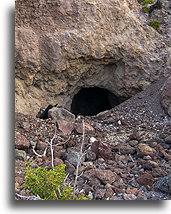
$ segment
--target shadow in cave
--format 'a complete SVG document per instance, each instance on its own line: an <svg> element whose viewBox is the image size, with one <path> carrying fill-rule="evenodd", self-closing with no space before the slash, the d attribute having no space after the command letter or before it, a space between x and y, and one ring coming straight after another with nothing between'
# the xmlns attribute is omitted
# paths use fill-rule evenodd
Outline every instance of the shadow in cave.
<svg viewBox="0 0 171 214"><path fill-rule="evenodd" d="M106 89L95 87L91 87L93 88L81 88L81 89L74 97L72 101L71 108L71 112L77 116L79 114L83 115L84 116L92 116L97 114L100 112L111 109L117 105L120 104L120 101L118 97Z"/></svg>

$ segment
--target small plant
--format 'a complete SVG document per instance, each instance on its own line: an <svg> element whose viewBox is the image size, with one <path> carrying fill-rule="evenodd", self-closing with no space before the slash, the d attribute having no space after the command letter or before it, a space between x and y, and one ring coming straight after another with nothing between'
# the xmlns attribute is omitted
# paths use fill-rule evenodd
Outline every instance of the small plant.
<svg viewBox="0 0 171 214"><path fill-rule="evenodd" d="M42 199L47 200L89 200L90 198L82 193L77 195L73 194L73 188L69 185L64 183L64 179L66 178L65 168L65 164L60 164L57 166L49 170L45 167L41 168L41 167L37 168L33 168L29 167L30 163L27 163L25 173L24 189L27 190L31 193L36 196L38 196Z"/></svg>
<svg viewBox="0 0 171 214"><path fill-rule="evenodd" d="M148 13L149 11L149 6L145 5L147 6L143 6L142 9L142 10L144 13Z"/></svg>
<svg viewBox="0 0 171 214"><path fill-rule="evenodd" d="M151 21L150 21L149 25L155 29L155 30L159 31L160 29L160 22L157 20L153 20Z"/></svg>
<svg viewBox="0 0 171 214"><path fill-rule="evenodd" d="M141 2L143 3L141 4L145 4L143 5L148 4L153 4L155 2L152 0L145 0Z"/></svg>

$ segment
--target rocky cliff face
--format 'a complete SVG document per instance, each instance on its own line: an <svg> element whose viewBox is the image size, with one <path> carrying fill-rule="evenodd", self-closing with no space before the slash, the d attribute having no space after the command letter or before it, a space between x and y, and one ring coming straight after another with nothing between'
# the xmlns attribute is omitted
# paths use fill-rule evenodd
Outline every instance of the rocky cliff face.
<svg viewBox="0 0 171 214"><path fill-rule="evenodd" d="M145 19L141 15L137 0L67 0L16 0L16 31L15 35L16 65L16 112L29 113L33 115L38 112L40 107L58 103L70 109L72 100L74 96L81 88L90 87L98 87L106 89L113 93L120 98L127 98L135 94L145 88L152 82L169 73L171 59L169 53L170 49L163 36L146 24Z"/></svg>

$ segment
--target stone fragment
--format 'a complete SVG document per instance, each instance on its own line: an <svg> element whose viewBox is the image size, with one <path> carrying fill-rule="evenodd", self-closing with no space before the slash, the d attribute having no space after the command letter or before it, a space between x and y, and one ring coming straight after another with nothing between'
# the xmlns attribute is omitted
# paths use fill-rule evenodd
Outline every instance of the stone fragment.
<svg viewBox="0 0 171 214"><path fill-rule="evenodd" d="M109 170L106 170L96 169L95 172L96 177L100 180L105 184L109 183L110 184L111 184L115 181L117 177L116 173L113 172Z"/></svg>
<svg viewBox="0 0 171 214"><path fill-rule="evenodd" d="M101 157L105 159L111 159L113 156L112 150L111 149L109 144L108 146L108 144L97 141L93 142L91 146L91 150L96 153L96 155Z"/></svg>
<svg viewBox="0 0 171 214"><path fill-rule="evenodd" d="M106 192L104 197L107 198L109 198L113 196L114 192L112 188L113 187L106 187Z"/></svg>
<svg viewBox="0 0 171 214"><path fill-rule="evenodd" d="M95 140L96 141L92 142L91 146L91 150L96 153L97 156L98 154L98 150L100 142Z"/></svg>
<svg viewBox="0 0 171 214"><path fill-rule="evenodd" d="M54 107L48 111L48 117L54 119L55 121L59 120L63 120L69 122L75 122L75 115L71 113L71 112L64 108Z"/></svg>
<svg viewBox="0 0 171 214"><path fill-rule="evenodd" d="M143 164L143 168L148 170L152 170L154 168L158 167L159 165L157 162L153 161L149 161L151 160L147 161Z"/></svg>
<svg viewBox="0 0 171 214"><path fill-rule="evenodd" d="M128 187L126 191L127 194L132 194L136 196L137 196L139 192L138 190L139 189L133 188Z"/></svg>
<svg viewBox="0 0 171 214"><path fill-rule="evenodd" d="M92 125L91 125L87 123L85 123L85 127L84 128L85 128L85 132L91 134L95 131L95 130ZM82 123L76 123L74 127L77 132L81 134L83 133L83 125Z"/></svg>
<svg viewBox="0 0 171 214"><path fill-rule="evenodd" d="M142 143L140 143L137 147L137 154L140 156L150 155L151 156L155 155L157 153L155 149L153 148L152 148L146 144Z"/></svg>
<svg viewBox="0 0 171 214"><path fill-rule="evenodd" d="M70 112L66 109L64 108L54 107L48 111L48 117L53 119L57 122L58 128L58 129L62 131L64 135L70 135L74 128L75 116L75 115Z"/></svg>
<svg viewBox="0 0 171 214"><path fill-rule="evenodd" d="M118 163L118 161L122 161L126 159L125 155L121 155L117 154L115 155L115 159Z"/></svg>
<svg viewBox="0 0 171 214"><path fill-rule="evenodd" d="M98 152L99 156L107 160L107 159L111 159L113 156L110 146L111 145L109 145L105 143L100 143L99 145Z"/></svg>
<svg viewBox="0 0 171 214"><path fill-rule="evenodd" d="M163 192L171 195L171 175L167 176L165 176L158 181L155 185L155 188Z"/></svg>
<svg viewBox="0 0 171 214"><path fill-rule="evenodd" d="M149 186L153 185L154 181L154 179L152 175L148 173L143 173L139 175L136 180L138 184L144 186L148 186L149 184Z"/></svg>
<svg viewBox="0 0 171 214"><path fill-rule="evenodd" d="M57 120L58 128L58 129L62 131L64 135L70 135L72 132L74 128L74 123L73 122L69 122L64 120Z"/></svg>
<svg viewBox="0 0 171 214"><path fill-rule="evenodd" d="M171 135L167 136L165 139L165 143L170 144L171 144Z"/></svg>
<svg viewBox="0 0 171 214"><path fill-rule="evenodd" d="M86 161L95 161L96 159L96 153L90 150L89 149L86 153L85 158Z"/></svg>
<svg viewBox="0 0 171 214"><path fill-rule="evenodd" d="M152 168L152 175L155 177L160 177L164 175L164 172L161 167L156 167L158 168Z"/></svg>
<svg viewBox="0 0 171 214"><path fill-rule="evenodd" d="M65 160L64 162L66 165L66 170L65 168L67 175L69 173L70 174L74 174L75 170L74 164L73 166L69 161Z"/></svg>
<svg viewBox="0 0 171 214"><path fill-rule="evenodd" d="M15 149L15 159L20 159L18 160L26 161L27 159L27 155L25 151L21 150Z"/></svg>
<svg viewBox="0 0 171 214"><path fill-rule="evenodd" d="M99 188L97 189L96 190L94 194L94 198L97 200L102 200L104 198L106 191L106 189Z"/></svg>
<svg viewBox="0 0 171 214"><path fill-rule="evenodd" d="M79 162L81 164L83 161L84 163L85 157L85 156L79 152L70 152L66 154L66 160L68 161L76 167Z"/></svg>
<svg viewBox="0 0 171 214"><path fill-rule="evenodd" d="M129 137L130 140L139 140L140 138L140 133L138 131L134 131Z"/></svg>
<svg viewBox="0 0 171 214"><path fill-rule="evenodd" d="M124 193L123 196L124 200L137 200L137 196L136 196L133 194L128 194Z"/></svg>
<svg viewBox="0 0 171 214"><path fill-rule="evenodd" d="M128 144L129 145L123 145L119 146L119 150L121 154L134 154L136 150L136 149Z"/></svg>
<svg viewBox="0 0 171 214"><path fill-rule="evenodd" d="M22 135L18 132L16 132L15 139L15 147L18 149L28 149L30 145L28 140Z"/></svg>
<svg viewBox="0 0 171 214"><path fill-rule="evenodd" d="M129 145L134 147L135 146L139 143L138 140L131 140L127 143L129 143Z"/></svg>
<svg viewBox="0 0 171 214"><path fill-rule="evenodd" d="M48 145L47 143L40 141L38 141L36 145L36 149L39 150L44 151Z"/></svg>

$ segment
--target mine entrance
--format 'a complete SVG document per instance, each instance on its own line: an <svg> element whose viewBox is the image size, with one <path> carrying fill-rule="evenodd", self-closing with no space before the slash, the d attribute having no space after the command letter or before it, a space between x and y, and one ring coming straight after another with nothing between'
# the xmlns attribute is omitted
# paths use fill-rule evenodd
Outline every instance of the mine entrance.
<svg viewBox="0 0 171 214"><path fill-rule="evenodd" d="M91 87L93 88L81 88L81 89L74 97L72 101L71 108L71 112L76 115L80 114L84 116L92 116L98 114L98 113L103 111L108 110L119 104L120 102L117 96L116 96L112 93L106 89L95 87Z"/></svg>

